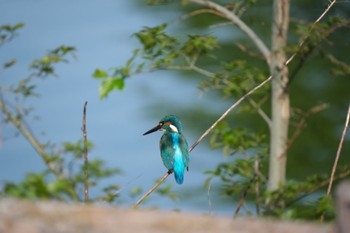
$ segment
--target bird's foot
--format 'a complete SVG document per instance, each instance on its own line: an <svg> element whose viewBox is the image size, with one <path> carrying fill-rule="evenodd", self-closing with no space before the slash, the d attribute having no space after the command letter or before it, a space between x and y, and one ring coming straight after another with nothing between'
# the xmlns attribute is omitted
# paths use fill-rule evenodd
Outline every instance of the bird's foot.
<svg viewBox="0 0 350 233"><path fill-rule="evenodd" d="M173 173L173 169L169 169L167 173L169 174L169 175Z"/></svg>

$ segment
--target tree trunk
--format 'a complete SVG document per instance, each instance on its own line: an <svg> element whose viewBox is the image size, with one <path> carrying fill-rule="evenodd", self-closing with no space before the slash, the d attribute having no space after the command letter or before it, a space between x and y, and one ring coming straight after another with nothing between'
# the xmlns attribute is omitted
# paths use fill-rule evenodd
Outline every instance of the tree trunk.
<svg viewBox="0 0 350 233"><path fill-rule="evenodd" d="M272 36L270 70L272 77L271 85L272 89L271 101L272 107L272 122L270 132L270 154L269 173L268 190L272 191L278 188L280 184L283 184L285 180L286 170L287 149L288 131L290 112L289 113L290 108L288 88L288 69L285 65L286 60L285 47L286 43L289 19L289 14L290 0L274 0L273 7Z"/></svg>

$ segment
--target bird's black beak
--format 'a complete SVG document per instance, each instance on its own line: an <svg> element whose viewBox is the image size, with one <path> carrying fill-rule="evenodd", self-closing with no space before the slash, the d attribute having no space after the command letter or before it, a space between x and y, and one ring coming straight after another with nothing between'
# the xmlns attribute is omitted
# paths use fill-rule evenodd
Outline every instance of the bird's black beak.
<svg viewBox="0 0 350 233"><path fill-rule="evenodd" d="M158 130L162 127L162 124L158 124L157 126L144 133L143 135L146 135L154 132Z"/></svg>

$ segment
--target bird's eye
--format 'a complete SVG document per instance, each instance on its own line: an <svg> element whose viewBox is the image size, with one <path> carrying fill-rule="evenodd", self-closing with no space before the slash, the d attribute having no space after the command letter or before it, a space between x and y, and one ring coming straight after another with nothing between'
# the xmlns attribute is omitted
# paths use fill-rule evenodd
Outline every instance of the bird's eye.
<svg viewBox="0 0 350 233"><path fill-rule="evenodd" d="M164 125L164 122L159 122L159 125L162 126Z"/></svg>

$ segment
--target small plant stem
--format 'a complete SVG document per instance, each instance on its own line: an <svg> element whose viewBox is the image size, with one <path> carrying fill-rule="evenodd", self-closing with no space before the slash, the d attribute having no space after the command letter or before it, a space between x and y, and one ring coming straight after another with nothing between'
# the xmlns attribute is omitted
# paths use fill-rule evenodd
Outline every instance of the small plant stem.
<svg viewBox="0 0 350 233"><path fill-rule="evenodd" d="M89 201L89 182L88 177L89 179L88 170L88 143L87 139L86 120L86 111L87 101L85 101L83 111L82 128L84 143L84 199L86 203Z"/></svg>

